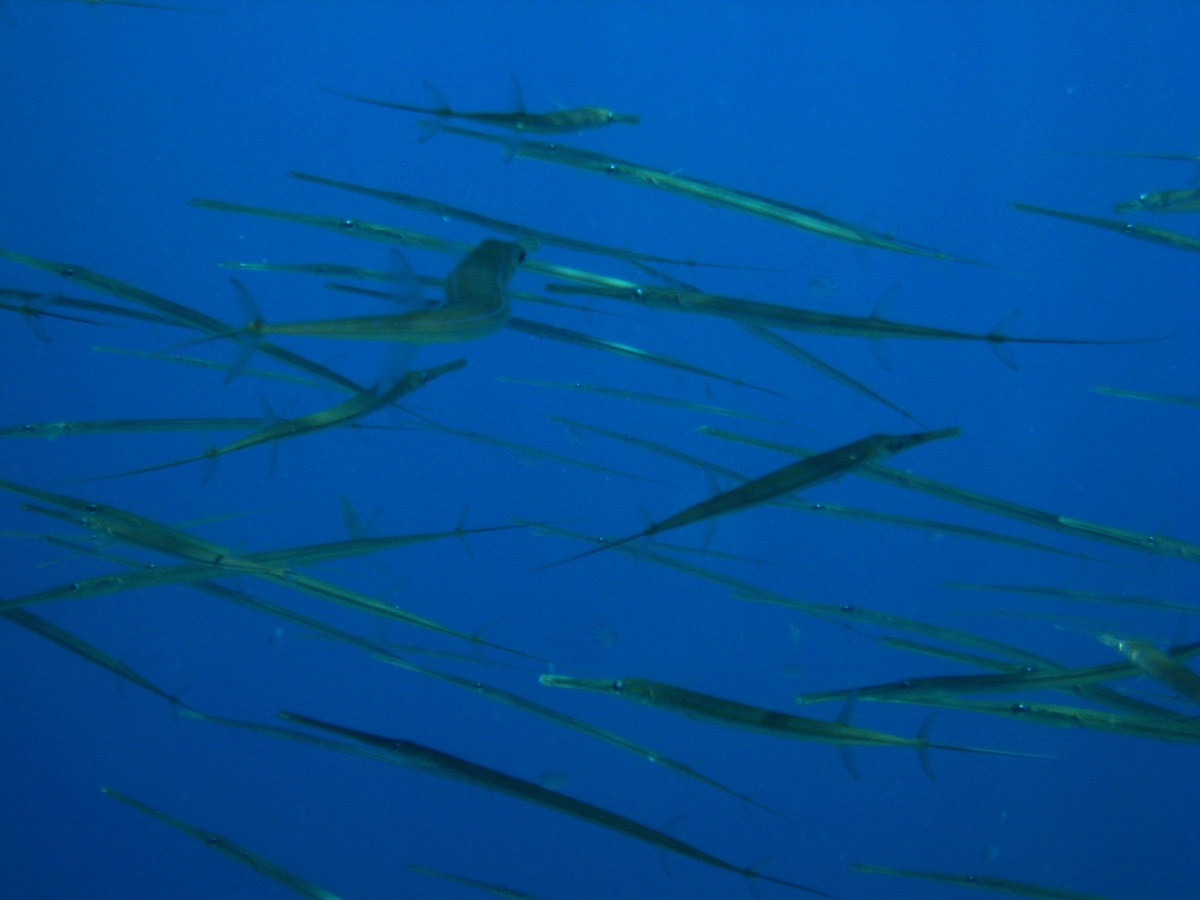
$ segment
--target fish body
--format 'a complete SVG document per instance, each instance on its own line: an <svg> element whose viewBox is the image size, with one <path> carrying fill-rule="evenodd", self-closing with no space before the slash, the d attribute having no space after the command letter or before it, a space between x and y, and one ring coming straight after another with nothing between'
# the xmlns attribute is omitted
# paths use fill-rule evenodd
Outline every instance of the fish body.
<svg viewBox="0 0 1200 900"><path fill-rule="evenodd" d="M282 335L422 344L476 340L490 335L507 325L510 309L506 288L518 265L525 259L526 248L518 243L486 239L468 253L454 268L445 281L445 302L443 306L396 315L365 316L289 323L267 324L260 319L250 322L242 332L256 339L266 335Z"/></svg>
<svg viewBox="0 0 1200 900"><path fill-rule="evenodd" d="M473 785L568 815L713 867L754 879L760 879L826 897L832 896L819 890L763 874L753 869L735 865L684 842L619 814L536 784L414 742L371 734L283 710L277 716L284 721L331 733L381 752L395 762L427 773Z"/></svg>
<svg viewBox="0 0 1200 900"><path fill-rule="evenodd" d="M425 82L426 87L439 101L437 106L423 107L347 93L324 87L320 88L333 95L363 103L445 119L457 119L521 133L548 135L562 135L619 124L639 124L640 119L637 115L621 114L603 107L587 106L541 113L524 112L523 104L518 100L516 110L511 112L468 112L452 110L429 83Z"/></svg>
<svg viewBox="0 0 1200 900"><path fill-rule="evenodd" d="M1058 218L1112 231L1133 238L1193 252L1200 252L1200 239L1158 228L1139 224L1078 214L1019 203L1010 203L1011 208L1020 211Z"/></svg>
<svg viewBox="0 0 1200 900"><path fill-rule="evenodd" d="M1004 751L994 751L932 743L923 736L912 738L856 727L848 722L848 712L834 722L787 714L697 692L645 678L598 679L545 674L538 677L542 685L607 693L637 703L681 714L692 719L774 736L846 746L875 746L906 747L918 750L935 749L1002 755Z"/></svg>
<svg viewBox="0 0 1200 900"><path fill-rule="evenodd" d="M835 479L860 467L867 466L908 449L936 440L954 437L960 433L958 427L901 435L876 434L812 457L788 465L689 507L637 533L602 545L550 565L559 565L622 545L634 540L693 524L763 503L782 495Z"/></svg>
<svg viewBox="0 0 1200 900"><path fill-rule="evenodd" d="M514 145L509 138L433 122L434 130L500 144L508 155L565 165L609 178L684 196L712 205L763 218L833 239L910 255L962 262L990 267L983 263L847 223L813 210L673 172L664 171L617 158L556 143L521 140Z"/></svg>
<svg viewBox="0 0 1200 900"><path fill-rule="evenodd" d="M870 865L852 864L850 868L860 872L901 876L1006 893L1038 900L1106 900L1102 897L1072 891L1050 888L991 876L968 874L952 874L918 871Z"/></svg>
<svg viewBox="0 0 1200 900"><path fill-rule="evenodd" d="M851 316L675 288L649 285L614 286L550 284L546 289L552 293L606 297L633 303L653 309L713 316L739 322L745 325L836 336L865 338L873 340L906 339L985 342L995 346L1012 343L1019 344L1094 345L1141 343L1148 339L1087 339L1008 335L1000 326L986 333L961 331L892 320L877 316Z"/></svg>
<svg viewBox="0 0 1200 900"><path fill-rule="evenodd" d="M341 900L338 896L306 881L278 865L240 846L224 836L181 821L130 797L107 787L102 787L102 793L175 828L211 848L219 851L238 862L290 889L297 894L310 900Z"/></svg>
<svg viewBox="0 0 1200 900"><path fill-rule="evenodd" d="M197 455L87 480L100 480L148 473L200 461L214 461L219 457L233 452L350 424L390 405L442 375L463 368L467 360L459 359L433 368L406 372L386 387L363 391L333 406L299 417L275 422L227 444Z"/></svg>

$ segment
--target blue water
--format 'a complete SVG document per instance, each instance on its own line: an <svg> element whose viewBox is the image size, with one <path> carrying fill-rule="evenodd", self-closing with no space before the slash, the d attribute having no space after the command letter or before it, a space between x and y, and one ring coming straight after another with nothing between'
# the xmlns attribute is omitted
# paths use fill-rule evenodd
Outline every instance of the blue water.
<svg viewBox="0 0 1200 900"><path fill-rule="evenodd" d="M895 462L917 473L1075 518L1200 541L1195 410L1097 395L1091 385L1200 395L1194 255L1010 209L1012 200L1105 217L1114 201L1189 182L1188 163L1071 155L1104 152L1198 153L1193 4L231 3L223 15L9 0L0 39L0 248L88 267L234 323L240 317L222 260L385 265L387 247L295 225L188 208L191 197L374 220L474 243L483 231L285 178L290 169L424 196L543 229L650 252L773 270L675 270L675 276L713 292L866 316L891 284L903 285L894 318L982 333L1019 307L1014 333L1071 337L1174 336L1163 342L1120 347L1015 347L1016 372L978 343L890 342L888 372L860 339L788 336L956 439L920 448ZM720 729L607 697L539 688L537 666L488 650L484 659L516 668L428 662L536 699L673 756L793 817L788 823L596 741L179 586L34 610L205 712L267 723L284 708L436 747L620 812L731 861L854 899L959 897L961 888L850 872L852 862L1010 878L1116 898L1192 896L1200 851L1193 747L946 712L936 719L937 739L1048 755L1029 760L936 753L931 784L908 750L860 749L856 784L830 747ZM704 423L821 449L914 426L718 320L675 316L597 300L587 314L515 302L517 314L664 353L770 388L786 398L516 334L420 349L413 366L466 357L468 366L412 396L412 408L438 421L659 480L639 482L528 458L429 431L326 432L282 444L223 457L206 486L197 465L83 486L67 482L203 452L209 438L178 434L0 440L2 477L123 507L247 552L343 538L339 494L382 534L433 531L523 518L566 521L593 534L626 535L706 497L714 488L694 468L549 422L555 414L658 441L756 475L790 459L697 434ZM345 898L470 897L470 890L406 871L409 862L557 898L745 896L741 879L534 806L420 773L175 717L166 703L5 622L0 625L0 899L290 897L286 889L100 794L106 785L231 839ZM612 553L538 573L532 569L580 550L578 543L515 531L473 538L470 556L453 540L312 569L312 574L552 661L562 674L649 677L764 706L834 718L835 708L792 706L794 693L973 669L893 649L791 610L732 599L724 587ZM1167 613L945 590L946 580L1055 585L1194 602L1194 564L1078 541L858 478L812 489L807 498L995 529L1100 558L1095 562L765 507L673 534L675 541L777 563L693 560L797 599L865 607L972 631L1079 666L1119 659L1093 636L1107 629L1161 643L1200 638L1195 621ZM260 396L287 417L331 406L343 395L246 377L222 387L220 373L92 351L94 344L161 353L192 335L166 327L45 322L53 340L42 344L10 313L0 334L2 424L96 418L261 415ZM564 138L592 150L767 195L994 265L989 269L853 247L692 201L525 159L446 134L421 144L412 115L336 99L313 85L421 104L427 78L459 109L505 109L513 72L532 111L595 104L641 115L643 123ZM269 322L379 312L380 304L324 290L319 276L243 273ZM6 598L113 570L113 563L64 553L16 533L1 543ZM236 586L369 637L470 653L469 646L244 579ZM596 383L733 407L794 425L787 428L497 381L498 377ZM295 339L283 343L367 384L381 376L390 347ZM919 708L859 703L856 724L912 736L926 715ZM101 299L43 272L4 262L0 286ZM0 497L4 530L79 536ZM536 257L637 280L629 265L542 248ZM442 276L455 260L412 250L417 272ZM1144 678L1121 686L1194 714ZM1195 220L1181 215L1137 220L1198 236ZM228 344L180 351L229 361ZM520 273L513 287L539 291L544 279ZM814 277L836 286L826 298L805 289Z"/></svg>

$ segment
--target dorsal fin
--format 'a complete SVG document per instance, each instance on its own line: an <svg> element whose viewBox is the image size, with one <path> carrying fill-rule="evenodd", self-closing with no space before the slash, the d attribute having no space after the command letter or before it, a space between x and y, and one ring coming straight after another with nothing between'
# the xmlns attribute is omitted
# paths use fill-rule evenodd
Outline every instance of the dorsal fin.
<svg viewBox="0 0 1200 900"><path fill-rule="evenodd" d="M510 112L523 115L526 111L524 102L523 93L520 83L515 73L510 73L509 83L510 95Z"/></svg>
<svg viewBox="0 0 1200 900"><path fill-rule="evenodd" d="M445 114L450 114L452 111L439 89L430 80L422 80L421 84L429 101L430 112Z"/></svg>
<svg viewBox="0 0 1200 900"><path fill-rule="evenodd" d="M215 447L210 446L208 450L201 456L201 485L207 485L215 471L217 460L219 455L216 451Z"/></svg>
<svg viewBox="0 0 1200 900"><path fill-rule="evenodd" d="M857 691L852 691L847 696L842 708L836 720L837 724L845 726L852 726L852 719L857 703Z"/></svg>
<svg viewBox="0 0 1200 900"><path fill-rule="evenodd" d="M898 283L893 283L879 298L869 314L869 319L892 320L902 294L902 286ZM869 347L872 353L883 368L888 371L893 371L896 367L895 361L891 354L890 350L880 339L869 340Z"/></svg>
<svg viewBox="0 0 1200 900"><path fill-rule="evenodd" d="M1007 367L1015 371L1019 370L1008 341L1009 335L1009 330L1019 317L1021 309L1015 308L1000 319L988 334L989 345L1000 361Z"/></svg>
<svg viewBox="0 0 1200 900"><path fill-rule="evenodd" d="M43 343L51 343L51 338L40 316L41 311L54 299L61 295L53 294L42 294L28 301L22 309L22 319L35 337Z"/></svg>
<svg viewBox="0 0 1200 900"><path fill-rule="evenodd" d="M251 331L256 327L262 328L263 322L261 314L252 296L246 287L234 277L230 281L243 314L244 327L237 337L237 352L223 383L229 384L242 372L257 348L260 339Z"/></svg>
<svg viewBox="0 0 1200 900"><path fill-rule="evenodd" d="M338 495L343 524L349 537L356 540L364 536L364 529L361 521L350 501L342 494Z"/></svg>
<svg viewBox="0 0 1200 900"><path fill-rule="evenodd" d="M932 781L936 780L929 756L929 735L936 717L936 712L932 712L924 721L918 731L916 738L918 744L916 748L919 763L926 776Z"/></svg>
<svg viewBox="0 0 1200 900"><path fill-rule="evenodd" d="M852 746L848 744L837 745L837 750L839 758L843 766L851 777L856 781L861 781L862 778L852 751Z"/></svg>
<svg viewBox="0 0 1200 900"><path fill-rule="evenodd" d="M396 304L406 312L420 309L426 306L421 292L419 279L404 254L397 248L391 248L388 253L388 282L391 288L385 295L388 300Z"/></svg>
<svg viewBox="0 0 1200 900"><path fill-rule="evenodd" d="M469 510L469 506L464 506L457 522L455 529L455 535L457 539L463 547L467 554L473 557L473 551L466 539L466 535L467 531L466 526L467 517Z"/></svg>
<svg viewBox="0 0 1200 900"><path fill-rule="evenodd" d="M861 781L861 775L852 752L852 744L838 744L837 751L841 762L843 766L855 781ZM857 691L852 691L846 698L845 702L836 719L837 724L848 727L852 726L852 719L857 703Z"/></svg>

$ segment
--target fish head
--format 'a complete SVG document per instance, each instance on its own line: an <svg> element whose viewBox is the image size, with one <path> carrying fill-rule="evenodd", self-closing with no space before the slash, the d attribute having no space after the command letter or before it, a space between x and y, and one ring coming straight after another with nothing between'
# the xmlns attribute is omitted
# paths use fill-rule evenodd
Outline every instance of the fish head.
<svg viewBox="0 0 1200 900"><path fill-rule="evenodd" d="M443 375L464 368L467 364L465 359L459 359L434 367L409 373L416 381L418 386L422 386Z"/></svg>
<svg viewBox="0 0 1200 900"><path fill-rule="evenodd" d="M1154 197L1156 196L1149 193L1142 193L1136 200L1120 202L1113 205L1113 212L1119 214L1154 208Z"/></svg>
<svg viewBox="0 0 1200 900"><path fill-rule="evenodd" d="M960 434L960 429L956 427L901 435L878 435L873 448L873 455L877 458L884 458L932 441L955 437Z"/></svg>

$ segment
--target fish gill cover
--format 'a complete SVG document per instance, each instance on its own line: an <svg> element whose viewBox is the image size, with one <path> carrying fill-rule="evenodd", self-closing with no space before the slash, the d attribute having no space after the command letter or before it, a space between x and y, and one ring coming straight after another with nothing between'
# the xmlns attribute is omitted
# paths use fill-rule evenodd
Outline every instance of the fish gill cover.
<svg viewBox="0 0 1200 900"><path fill-rule="evenodd" d="M648 3L139 3L6 0L0 25L0 460L4 587L0 591L0 898L463 897L481 886L552 898L738 896L744 874L768 897L802 887L842 898L962 896L967 886L1035 896L1188 896L1196 884L1196 688L1198 368L1194 191L1198 95L1188 4Z"/></svg>

